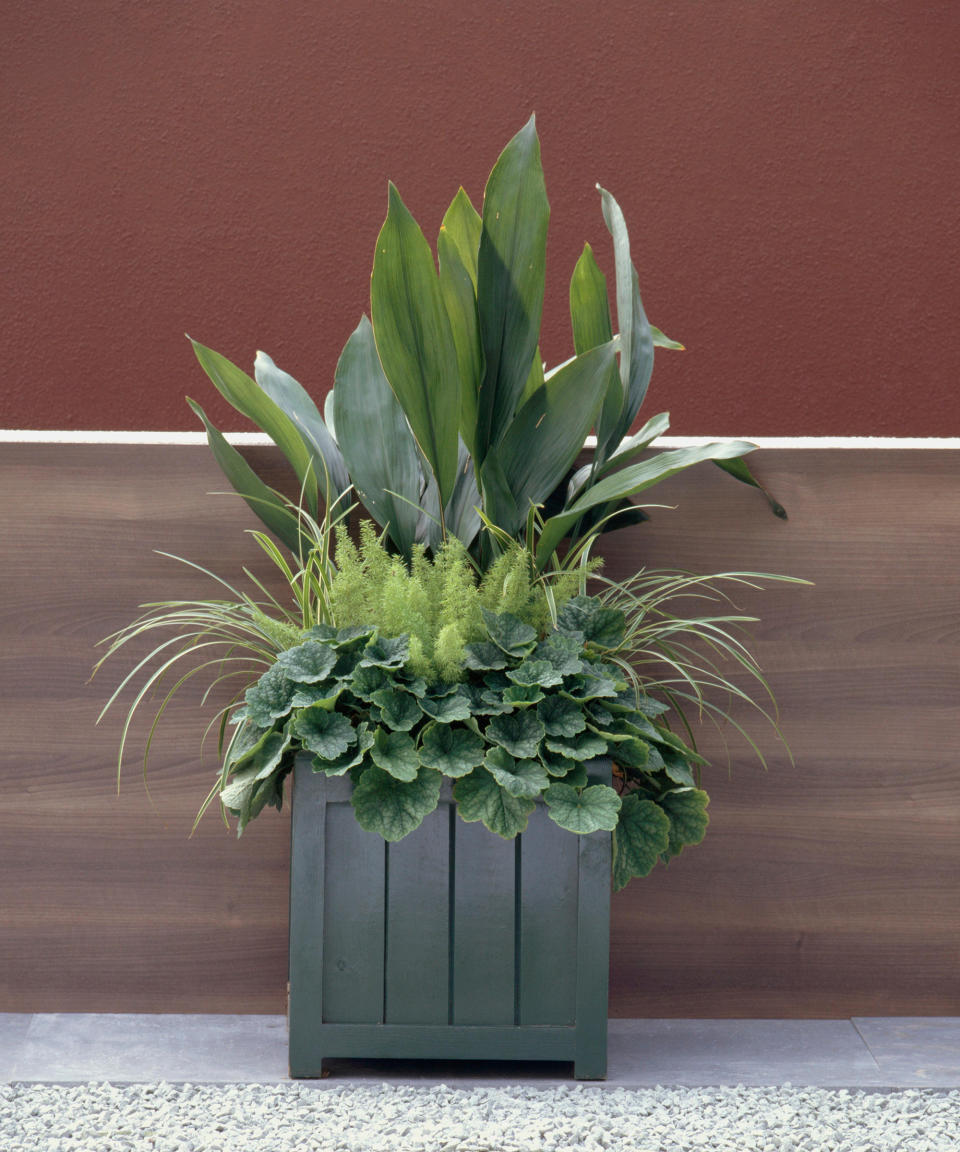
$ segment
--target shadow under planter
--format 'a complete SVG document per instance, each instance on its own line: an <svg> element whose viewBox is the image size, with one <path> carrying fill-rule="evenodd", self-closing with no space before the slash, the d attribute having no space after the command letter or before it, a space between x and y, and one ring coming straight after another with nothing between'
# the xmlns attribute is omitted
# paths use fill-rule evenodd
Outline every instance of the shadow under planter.
<svg viewBox="0 0 960 1152"><path fill-rule="evenodd" d="M411 835L392 845L358 826L350 803L351 781L314 772L308 757L298 757L294 773L290 914L289 1067L292 1078L320 1077L324 1057L573 1061L576 1079L602 1079L606 1077L611 837L608 831L579 836L556 827L539 801L525 832L510 842L459 818L446 780L438 807ZM610 782L609 761L589 764L591 783Z"/></svg>

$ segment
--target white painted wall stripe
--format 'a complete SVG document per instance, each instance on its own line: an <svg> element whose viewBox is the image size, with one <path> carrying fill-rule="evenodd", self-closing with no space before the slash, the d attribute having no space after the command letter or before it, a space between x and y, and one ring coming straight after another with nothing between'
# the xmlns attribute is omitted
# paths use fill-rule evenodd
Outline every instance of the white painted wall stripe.
<svg viewBox="0 0 960 1152"><path fill-rule="evenodd" d="M738 439L747 440L761 449L870 449L874 450L905 449L916 450L923 449L960 450L960 438L910 437L755 437L743 436L673 437L667 436L654 441L654 446L662 449L698 446L711 442ZM153 431L0 430L0 443L67 444L168 445L198 446L206 443L205 433L199 432ZM224 434L230 443L239 446L266 446L272 443L264 433L234 432ZM586 447L595 447L595 437L589 437Z"/></svg>

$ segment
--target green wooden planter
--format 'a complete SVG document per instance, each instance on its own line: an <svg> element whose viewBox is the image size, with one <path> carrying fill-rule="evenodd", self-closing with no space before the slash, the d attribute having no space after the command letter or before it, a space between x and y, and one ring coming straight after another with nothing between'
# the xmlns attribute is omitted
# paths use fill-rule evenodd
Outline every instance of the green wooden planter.
<svg viewBox="0 0 960 1152"><path fill-rule="evenodd" d="M539 802L526 831L514 841L503 841L479 824L466 824L457 816L446 781L439 806L414 833L394 845L360 828L350 805L351 781L313 773L308 758L300 757L294 775L290 918L289 1064L291 1077L317 1077L327 1057L534 1060L572 1061L577 1079L604 1079L606 1072L611 834L577 836L555 826ZM596 782L611 781L608 761L589 765Z"/></svg>

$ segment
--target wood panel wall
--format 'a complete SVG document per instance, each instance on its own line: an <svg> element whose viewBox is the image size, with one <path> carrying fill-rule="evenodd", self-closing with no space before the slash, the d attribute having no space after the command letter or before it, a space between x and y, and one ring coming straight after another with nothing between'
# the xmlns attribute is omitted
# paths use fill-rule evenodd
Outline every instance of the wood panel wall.
<svg viewBox="0 0 960 1152"><path fill-rule="evenodd" d="M759 496L708 465L675 479L651 497L677 509L653 511L654 522L610 538L609 569L621 573L640 564L704 571L752 569L805 575L817 584L740 595L739 607L762 616L755 645L778 696L793 765L771 734L754 725L770 767L765 773L742 742L732 741L729 771L717 738L705 734L704 747L719 758L704 782L713 796L708 840L613 899L611 1012L618 1016L785 1017L960 1014L960 457L947 451L793 451L758 453L755 468L790 510L787 524L769 516ZM124 624L145 600L210 594L205 578L150 551L159 547L210 566L232 581L257 554L241 530L256 523L238 499L205 494L225 487L205 448L3 445L0 465L0 1011L284 1011L289 820L270 811L237 841L211 812L191 839L192 818L216 771L215 750L197 756L201 711L187 700L163 723L144 792L134 750L117 796L114 770L121 715L93 724L120 668L109 669L87 684L96 640Z"/></svg>

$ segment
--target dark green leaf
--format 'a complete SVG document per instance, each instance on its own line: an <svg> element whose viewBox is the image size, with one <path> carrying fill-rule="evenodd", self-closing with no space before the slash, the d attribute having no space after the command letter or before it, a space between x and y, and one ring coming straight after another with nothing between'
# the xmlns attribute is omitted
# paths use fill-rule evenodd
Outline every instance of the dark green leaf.
<svg viewBox="0 0 960 1152"><path fill-rule="evenodd" d="M483 371L483 354L480 336L475 284L453 238L441 227L437 247L439 262L439 282L451 329L457 359L460 384L459 431L471 456L475 451L478 393Z"/></svg>
<svg viewBox="0 0 960 1152"><path fill-rule="evenodd" d="M504 669L508 664L507 658L503 650L491 642L476 642L465 645L465 651L464 665L467 669L477 671Z"/></svg>
<svg viewBox="0 0 960 1152"><path fill-rule="evenodd" d="M357 740L357 747L349 748L343 753L332 759L317 757L312 761L313 770L317 772L323 771L327 776L340 776L363 763L367 753L373 745L374 737L366 724L361 724L356 728Z"/></svg>
<svg viewBox="0 0 960 1152"><path fill-rule="evenodd" d="M383 728L377 728L374 733L374 741L369 753L376 765L399 781L412 781L417 777L420 759L413 739L404 732L389 732Z"/></svg>
<svg viewBox="0 0 960 1152"><path fill-rule="evenodd" d="M549 214L534 118L505 147L487 181L483 205L483 223L478 256L477 297L485 365L484 378L479 397L476 446L478 463L482 464L490 447L495 446L507 428L522 395L538 342L543 300L546 239Z"/></svg>
<svg viewBox="0 0 960 1152"><path fill-rule="evenodd" d="M704 839L709 818L706 810L710 799L705 791L694 789L686 789L665 794L659 801L670 822L669 843L663 855L667 858L678 855L686 845L697 845Z"/></svg>
<svg viewBox="0 0 960 1152"><path fill-rule="evenodd" d="M615 697L617 693L616 683L609 678L586 672L564 678L564 686L560 691L562 695L572 700L580 702L598 698L604 698Z"/></svg>
<svg viewBox="0 0 960 1152"><path fill-rule="evenodd" d="M606 281L595 260L590 245L585 243L584 249L575 267L570 286L570 311L575 349L578 354L607 343L612 339L612 331ZM602 455L618 423L624 404L624 389L616 363L611 360L603 390L602 406L597 426L598 457Z"/></svg>
<svg viewBox="0 0 960 1152"><path fill-rule="evenodd" d="M424 729L420 753L421 763L456 779L467 774L483 762L485 744L482 737L466 728L437 723L432 723Z"/></svg>
<svg viewBox="0 0 960 1152"><path fill-rule="evenodd" d="M409 637L405 635L393 638L377 636L365 645L359 667L375 667L385 669L396 669L401 668L409 657Z"/></svg>
<svg viewBox="0 0 960 1152"><path fill-rule="evenodd" d="M441 697L427 695L419 703L424 713L437 721L445 724L468 719L472 713L469 699L459 690Z"/></svg>
<svg viewBox="0 0 960 1152"><path fill-rule="evenodd" d="M454 244L461 261L470 276L472 284L476 288L478 252L482 228L482 221L465 191L461 186L442 219L441 230Z"/></svg>
<svg viewBox="0 0 960 1152"><path fill-rule="evenodd" d="M421 718L423 714L415 698L407 692L385 687L372 694L371 700L380 710L382 721L391 729L399 731L410 731Z"/></svg>
<svg viewBox="0 0 960 1152"><path fill-rule="evenodd" d="M547 736L569 738L574 737L585 729L586 723L582 710L575 702L558 695L550 695L538 704L537 713L543 725Z"/></svg>
<svg viewBox="0 0 960 1152"><path fill-rule="evenodd" d="M484 766L502 788L512 797L522 797L535 798L549 785L550 779L542 764L538 760L526 759L517 760L501 747L488 749L484 761Z"/></svg>
<svg viewBox="0 0 960 1152"><path fill-rule="evenodd" d="M445 505L452 495L457 473L457 436L459 425L460 389L451 385L459 376L457 353L431 250L421 231L391 182L389 189L387 216L378 238L371 281L371 315L376 344L383 370L405 414L418 445L436 477L441 503Z"/></svg>
<svg viewBox="0 0 960 1152"><path fill-rule="evenodd" d="M482 821L489 830L506 839L511 839L526 829L530 813L535 810L535 801L528 798L511 796L502 788L485 768L480 767L455 783L453 792L461 818L467 822Z"/></svg>
<svg viewBox="0 0 960 1152"><path fill-rule="evenodd" d="M528 707L537 703L544 698L544 691L538 686L534 684L512 684L503 690L502 696L503 702L511 707Z"/></svg>
<svg viewBox="0 0 960 1152"><path fill-rule="evenodd" d="M761 483L756 480L749 468L741 458L726 460L715 460L714 463L720 468L743 483L747 484L756 488L763 494L774 514L784 520L788 519L787 513L784 508Z"/></svg>
<svg viewBox="0 0 960 1152"><path fill-rule="evenodd" d="M363 771L350 799L358 822L365 830L375 833L390 842L398 841L416 829L437 806L442 779L439 773L427 768L421 768L410 782L402 782L377 767L370 767Z"/></svg>
<svg viewBox="0 0 960 1152"><path fill-rule="evenodd" d="M589 760L607 754L607 743L604 738L588 731L584 731L570 738L565 738L557 736L547 736L545 743L549 750L560 756L576 760Z"/></svg>
<svg viewBox="0 0 960 1152"><path fill-rule="evenodd" d="M273 664L259 679L256 683L246 690L245 699L250 720L261 728L272 727L275 720L283 717L290 711L292 695L295 689L294 683L288 679L279 664Z"/></svg>
<svg viewBox="0 0 960 1152"><path fill-rule="evenodd" d="M651 872L661 854L668 849L670 821L658 805L649 800L641 799L635 792L622 798L619 820L613 835L613 886L618 892L634 877L643 877Z"/></svg>
<svg viewBox="0 0 960 1152"><path fill-rule="evenodd" d="M485 731L486 739L502 746L513 756L519 759L531 758L536 756L540 743L544 736L544 726L533 711L523 710L512 714L493 717L489 722Z"/></svg>
<svg viewBox="0 0 960 1152"><path fill-rule="evenodd" d="M515 685L530 686L535 685L545 689L562 683L563 676L549 660L529 658L522 662L514 669L507 671L506 675Z"/></svg>
<svg viewBox="0 0 960 1152"><path fill-rule="evenodd" d="M579 762L552 752L547 747L542 747L539 754L541 761L550 775L554 777L565 777L575 769L581 766ZM583 784L586 784L586 774L584 770Z"/></svg>
<svg viewBox="0 0 960 1152"><path fill-rule="evenodd" d="M519 659L529 653L536 644L537 637L535 629L510 613L496 614L482 607L482 616L490 639L507 655Z"/></svg>
<svg viewBox="0 0 960 1152"><path fill-rule="evenodd" d="M617 825L618 815L621 805L621 799L614 789L604 785L593 785L580 790L565 783L550 784L544 794L550 817L560 827L579 834L587 834L600 830L612 831Z"/></svg>
<svg viewBox="0 0 960 1152"><path fill-rule="evenodd" d="M277 656L277 662L283 669L288 678L300 684L312 684L324 680L333 669L337 659L336 654L328 644L313 640L308 641L282 652Z"/></svg>
<svg viewBox="0 0 960 1152"><path fill-rule="evenodd" d="M357 734L347 717L339 713L329 711L322 705L316 705L299 713L292 722L292 730L300 740L305 749L326 760L334 760L356 742Z"/></svg>

